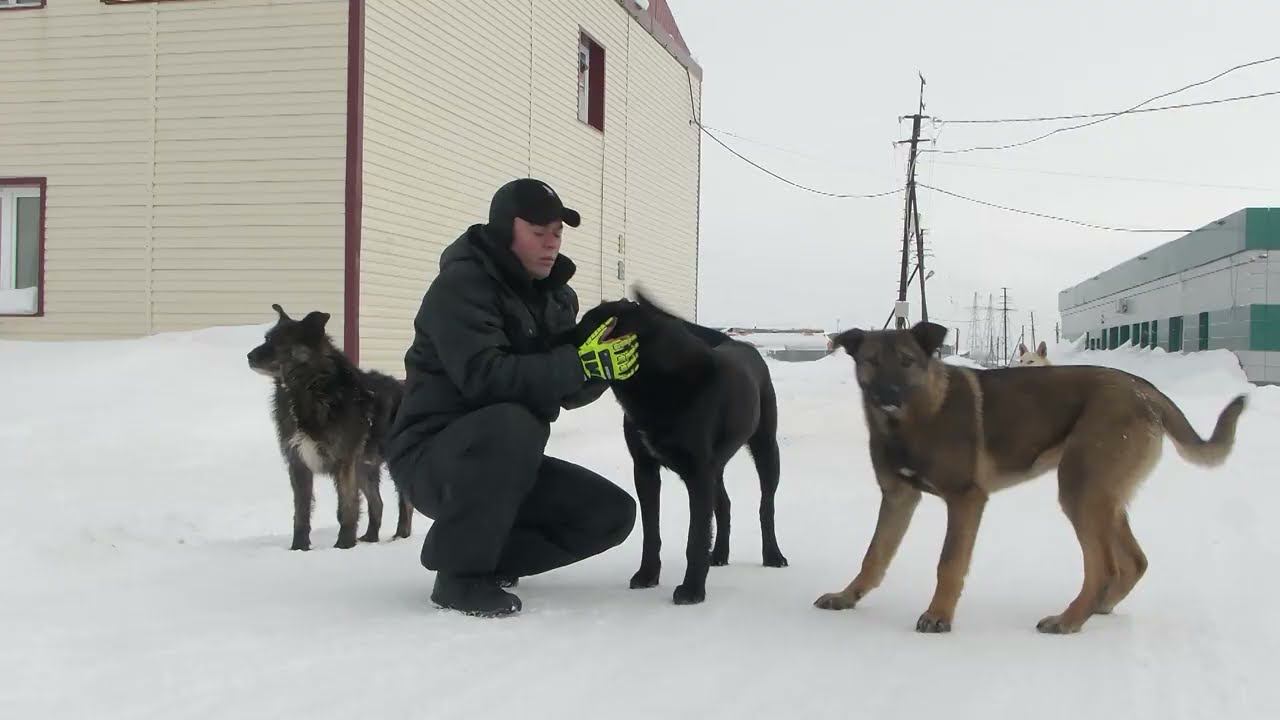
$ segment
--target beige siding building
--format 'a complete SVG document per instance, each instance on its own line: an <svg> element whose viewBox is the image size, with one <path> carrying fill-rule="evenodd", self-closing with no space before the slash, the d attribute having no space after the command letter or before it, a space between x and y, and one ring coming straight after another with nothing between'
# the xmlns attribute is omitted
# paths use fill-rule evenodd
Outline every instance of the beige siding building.
<svg viewBox="0 0 1280 720"><path fill-rule="evenodd" d="M564 250L580 267L573 284L586 308L639 282L673 310L692 318L696 313L700 137L694 118L701 100L701 69L692 61L665 0L149 0L0 0L0 63L25 68L0 77L0 240L0 338L52 339L125 337L181 329L270 322L275 301L296 315L315 308L331 313L330 333L364 365L400 373L414 314L443 248L470 224L484 220L491 191L507 180L528 174L546 180L584 217L581 227L567 230Z"/></svg>

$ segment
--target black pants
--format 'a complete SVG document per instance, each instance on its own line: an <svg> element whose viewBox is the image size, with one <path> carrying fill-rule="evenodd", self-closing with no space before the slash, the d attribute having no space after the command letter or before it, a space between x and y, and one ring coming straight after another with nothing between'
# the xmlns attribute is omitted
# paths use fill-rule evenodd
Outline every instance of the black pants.
<svg viewBox="0 0 1280 720"><path fill-rule="evenodd" d="M415 507L434 520L423 544L421 560L427 569L454 574L494 574L517 577L537 574L590 557L621 543L633 528L636 510L632 496L602 477L580 466L544 455L550 427L518 404L498 404L467 414L398 459L393 472L408 481Z"/></svg>

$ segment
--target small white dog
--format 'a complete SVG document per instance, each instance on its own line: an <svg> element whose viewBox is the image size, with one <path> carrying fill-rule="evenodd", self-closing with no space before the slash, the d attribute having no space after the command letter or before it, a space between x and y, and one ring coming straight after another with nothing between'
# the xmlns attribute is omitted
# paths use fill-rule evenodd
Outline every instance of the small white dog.
<svg viewBox="0 0 1280 720"><path fill-rule="evenodd" d="M1020 343L1018 349L1018 356L1016 360L1016 364L1022 366L1048 366L1053 364L1047 359L1047 346L1045 342L1041 341L1033 353L1024 344Z"/></svg>

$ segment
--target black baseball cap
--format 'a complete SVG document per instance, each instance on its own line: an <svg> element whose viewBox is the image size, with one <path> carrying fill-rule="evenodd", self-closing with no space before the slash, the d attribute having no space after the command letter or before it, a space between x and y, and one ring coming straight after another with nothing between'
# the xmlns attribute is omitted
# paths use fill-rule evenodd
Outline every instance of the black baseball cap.
<svg viewBox="0 0 1280 720"><path fill-rule="evenodd" d="M491 202L489 214L489 225L500 227L509 227L512 219L517 217L536 225L547 225L559 219L571 227L579 227L581 220L580 214L575 210L565 207L556 191L543 181L532 178L521 178L505 184L496 191Z"/></svg>

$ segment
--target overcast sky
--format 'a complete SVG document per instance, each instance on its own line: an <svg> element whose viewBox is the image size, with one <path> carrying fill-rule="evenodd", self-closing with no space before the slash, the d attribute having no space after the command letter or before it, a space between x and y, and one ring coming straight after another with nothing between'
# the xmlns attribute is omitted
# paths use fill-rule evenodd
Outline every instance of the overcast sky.
<svg viewBox="0 0 1280 720"><path fill-rule="evenodd" d="M1280 1L1241 2L1078 0L1070 2L898 0L887 2L669 0L685 38L704 70L703 123L750 139L724 138L743 153L798 182L834 192L872 193L902 186L907 152L891 143L909 136L910 125L897 117L915 111L919 70L926 76L926 112L944 122L924 126L938 149L1009 143L1031 137L1058 125L947 125L945 120L1033 116L1119 110L1243 62L1279 54ZM1280 96L1225 105L1122 117L1010 151L921 156L919 180L983 200L1107 225L1194 229L1246 206L1280 206ZM759 172L703 138L699 319L709 324L881 326L896 297L903 209L902 194L874 200L828 199L791 188ZM989 209L921 189L920 204L936 274L928 283L931 318L967 321L974 291L983 299L1007 285L1021 326L1034 309L1039 335L1052 334L1058 291L1177 235L1141 235L1098 231ZM1280 89L1280 61L1243 70L1156 104L1191 101ZM911 289L913 319L918 318L919 286ZM1076 177L1072 175L1139 178L1143 181Z"/></svg>

